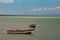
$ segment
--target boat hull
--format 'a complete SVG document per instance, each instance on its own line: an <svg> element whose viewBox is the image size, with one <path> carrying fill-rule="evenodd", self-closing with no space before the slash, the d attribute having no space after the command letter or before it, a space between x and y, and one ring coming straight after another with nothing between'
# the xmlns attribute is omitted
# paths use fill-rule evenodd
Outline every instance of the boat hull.
<svg viewBox="0 0 60 40"><path fill-rule="evenodd" d="M7 30L7 33L10 34L31 34L32 32L32 30Z"/></svg>
<svg viewBox="0 0 60 40"><path fill-rule="evenodd" d="M31 32L6 32L9 34L31 34Z"/></svg>

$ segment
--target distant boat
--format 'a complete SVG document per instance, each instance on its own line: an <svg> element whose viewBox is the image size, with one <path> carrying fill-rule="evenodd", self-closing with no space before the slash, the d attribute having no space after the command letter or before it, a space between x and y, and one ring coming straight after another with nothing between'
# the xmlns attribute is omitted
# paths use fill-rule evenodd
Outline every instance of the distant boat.
<svg viewBox="0 0 60 40"><path fill-rule="evenodd" d="M33 30L34 32L34 29L33 29L21 30L15 29L17 30L7 30L7 33L10 34L31 34Z"/></svg>
<svg viewBox="0 0 60 40"><path fill-rule="evenodd" d="M32 24L28 26L31 28L36 28L36 24Z"/></svg>

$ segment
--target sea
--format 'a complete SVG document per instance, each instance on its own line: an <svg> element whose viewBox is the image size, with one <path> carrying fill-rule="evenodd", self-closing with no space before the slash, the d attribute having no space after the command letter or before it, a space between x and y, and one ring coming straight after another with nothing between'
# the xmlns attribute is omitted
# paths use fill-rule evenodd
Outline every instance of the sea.
<svg viewBox="0 0 60 40"><path fill-rule="evenodd" d="M0 40L60 40L60 16L0 16ZM33 34L7 34L7 30L11 30L20 29L18 30L25 29L29 29L29 25L31 24L36 24L35 32L34 30L32 33Z"/></svg>

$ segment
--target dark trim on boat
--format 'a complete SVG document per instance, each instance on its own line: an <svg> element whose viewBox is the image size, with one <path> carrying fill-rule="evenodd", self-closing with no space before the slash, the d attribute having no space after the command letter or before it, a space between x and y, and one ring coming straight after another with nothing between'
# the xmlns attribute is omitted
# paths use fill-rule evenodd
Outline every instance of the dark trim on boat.
<svg viewBox="0 0 60 40"><path fill-rule="evenodd" d="M9 34L33 34L30 32L26 32L28 33L6 33Z"/></svg>

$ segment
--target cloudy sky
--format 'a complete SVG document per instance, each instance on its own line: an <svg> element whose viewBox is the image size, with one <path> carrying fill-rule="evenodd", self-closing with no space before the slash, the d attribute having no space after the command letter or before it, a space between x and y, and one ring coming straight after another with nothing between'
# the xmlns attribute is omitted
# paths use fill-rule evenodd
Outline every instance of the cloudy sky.
<svg viewBox="0 0 60 40"><path fill-rule="evenodd" d="M60 0L0 0L0 15L60 15Z"/></svg>

